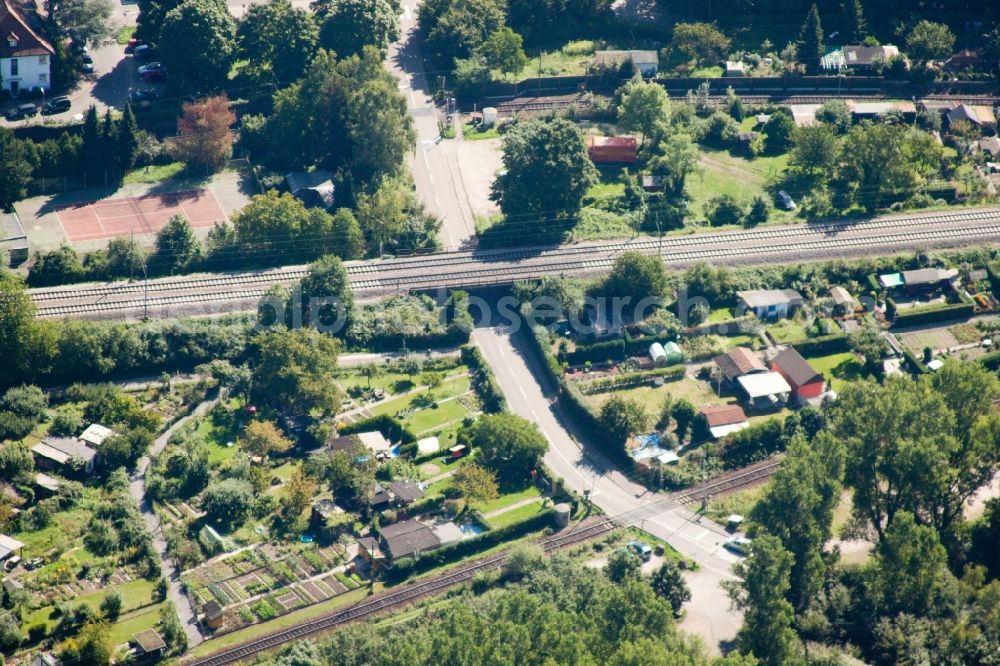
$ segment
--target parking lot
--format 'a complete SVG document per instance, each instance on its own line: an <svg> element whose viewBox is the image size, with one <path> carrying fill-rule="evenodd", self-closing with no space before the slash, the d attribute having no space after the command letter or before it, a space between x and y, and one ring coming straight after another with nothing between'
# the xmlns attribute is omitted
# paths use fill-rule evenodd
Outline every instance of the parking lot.
<svg viewBox="0 0 1000 666"><path fill-rule="evenodd" d="M108 108L123 109L131 90L150 87L162 89L163 86L145 84L137 74L138 63L133 61L132 57L125 54L123 46L115 43L113 39L100 46L90 48L89 53L93 60L94 70L93 74L83 74L74 89L47 91L45 98L36 100L11 100L0 105L0 124L7 126L17 126L42 123L61 124L81 119L85 111L93 104L101 112ZM33 103L40 107L45 100L64 95L71 99L70 110L47 116L39 115L11 122L1 116L10 109L24 103ZM112 19L114 34L123 26L135 23L138 12L137 4L116 4Z"/></svg>

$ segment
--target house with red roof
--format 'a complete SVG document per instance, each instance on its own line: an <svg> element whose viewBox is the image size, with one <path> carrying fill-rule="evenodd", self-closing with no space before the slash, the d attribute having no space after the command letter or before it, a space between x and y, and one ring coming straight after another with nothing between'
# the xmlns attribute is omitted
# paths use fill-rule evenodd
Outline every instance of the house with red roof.
<svg viewBox="0 0 1000 666"><path fill-rule="evenodd" d="M783 376L792 390L792 396L802 404L809 404L821 398L825 391L826 383L822 374L817 371L793 348L789 347L776 355L771 362L771 370Z"/></svg>
<svg viewBox="0 0 1000 666"><path fill-rule="evenodd" d="M0 85L15 97L22 90L38 87L49 89L51 85L51 60L55 52L50 43L36 33L9 0L0 0Z"/></svg>

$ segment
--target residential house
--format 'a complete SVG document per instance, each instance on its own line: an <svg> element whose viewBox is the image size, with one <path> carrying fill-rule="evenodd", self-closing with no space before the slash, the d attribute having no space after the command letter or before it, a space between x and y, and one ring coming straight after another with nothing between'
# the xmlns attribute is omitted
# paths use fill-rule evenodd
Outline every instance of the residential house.
<svg viewBox="0 0 1000 666"><path fill-rule="evenodd" d="M871 74L883 67L888 61L899 54L898 47L891 45L870 46L856 45L846 45L838 49L833 49L821 58L820 65L822 69L832 72L839 72L846 68L860 74Z"/></svg>
<svg viewBox="0 0 1000 666"><path fill-rule="evenodd" d="M78 463L86 474L92 474L98 461L98 452L79 439L70 437L47 437L31 448L37 467L44 469L53 469L66 468L73 469L71 461L79 461Z"/></svg>
<svg viewBox="0 0 1000 666"><path fill-rule="evenodd" d="M318 169L310 172L293 172L286 174L285 180L290 192L307 206L316 207L320 206L327 209L333 208L335 201L334 197L335 189L332 180L332 172Z"/></svg>
<svg viewBox="0 0 1000 666"><path fill-rule="evenodd" d="M50 43L36 33L9 0L0 0L0 85L4 89L9 90L12 96L17 96L21 90L39 87L49 89L51 85L51 59L56 54Z"/></svg>
<svg viewBox="0 0 1000 666"><path fill-rule="evenodd" d="M997 123L993 109L989 106L983 105L960 104L946 113L945 118L949 129L957 122L967 122L980 130L991 130L995 128Z"/></svg>
<svg viewBox="0 0 1000 666"><path fill-rule="evenodd" d="M783 290L762 290L740 291L736 294L742 310L754 312L758 318L785 318L797 307L803 304L804 300L800 293L791 289Z"/></svg>
<svg viewBox="0 0 1000 666"><path fill-rule="evenodd" d="M109 438L117 434L114 431L100 424L91 423L79 437L81 441L95 449L99 449L102 444Z"/></svg>
<svg viewBox="0 0 1000 666"><path fill-rule="evenodd" d="M838 286L832 286L829 291L835 307L840 314L845 314L853 311L857 304L854 298L844 287Z"/></svg>
<svg viewBox="0 0 1000 666"><path fill-rule="evenodd" d="M746 347L737 347L715 358L714 362L717 367L720 381L728 386L732 386L739 377L746 375L767 372L767 368L756 352Z"/></svg>
<svg viewBox="0 0 1000 666"><path fill-rule="evenodd" d="M631 62L634 68L643 76L649 77L657 74L659 59L657 51L653 50L602 50L594 53L594 66L603 67L620 66L626 62Z"/></svg>
<svg viewBox="0 0 1000 666"><path fill-rule="evenodd" d="M375 484L370 504L373 509L378 510L403 507L412 504L424 496L424 490L414 481L406 480L402 481L390 481L383 486L377 483Z"/></svg>
<svg viewBox="0 0 1000 666"><path fill-rule="evenodd" d="M429 526L415 520L407 520L380 528L379 533L379 542L381 549L391 560L396 561L407 556L418 556L422 553L435 549L441 545L438 538Z"/></svg>
<svg viewBox="0 0 1000 666"><path fill-rule="evenodd" d="M59 666L61 662L59 659L49 652L40 652L35 654L30 663L31 666Z"/></svg>
<svg viewBox="0 0 1000 666"><path fill-rule="evenodd" d="M158 659L163 656L166 646L164 639L153 629L148 629L132 635L131 643L134 644L134 654L137 659Z"/></svg>
<svg viewBox="0 0 1000 666"><path fill-rule="evenodd" d="M785 405L789 400L792 389L783 376L776 372L766 372L746 375L737 378L736 382L738 390L752 409L761 410L777 409Z"/></svg>
<svg viewBox="0 0 1000 666"><path fill-rule="evenodd" d="M705 417L709 432L713 439L718 439L747 428L750 424L742 408L738 405L718 405L701 408L700 412Z"/></svg>
<svg viewBox="0 0 1000 666"><path fill-rule="evenodd" d="M973 142L970 146L970 150L977 150L985 154L989 160L997 160L1000 156L1000 137L993 136L991 137L983 138Z"/></svg>
<svg viewBox="0 0 1000 666"><path fill-rule="evenodd" d="M817 371L793 348L790 347L780 352L771 361L771 369L782 376L792 388L792 396L802 404L809 404L822 398L827 384L822 374Z"/></svg>
<svg viewBox="0 0 1000 666"><path fill-rule="evenodd" d="M223 623L224 615L222 607L217 601L211 600L204 605L202 609L204 622L206 626L213 630L221 627Z"/></svg>
<svg viewBox="0 0 1000 666"><path fill-rule="evenodd" d="M910 101L862 101L848 100L846 104L852 116L853 122L859 122L863 120L876 120L893 112L900 113L906 121L912 121L915 117L917 109L915 104Z"/></svg>
<svg viewBox="0 0 1000 666"><path fill-rule="evenodd" d="M952 282L959 274L958 269L926 268L901 272L902 281L906 288L912 291L925 289Z"/></svg>
<svg viewBox="0 0 1000 666"><path fill-rule="evenodd" d="M23 543L4 534L0 534L0 562L11 556L16 555L23 549L24 545Z"/></svg>

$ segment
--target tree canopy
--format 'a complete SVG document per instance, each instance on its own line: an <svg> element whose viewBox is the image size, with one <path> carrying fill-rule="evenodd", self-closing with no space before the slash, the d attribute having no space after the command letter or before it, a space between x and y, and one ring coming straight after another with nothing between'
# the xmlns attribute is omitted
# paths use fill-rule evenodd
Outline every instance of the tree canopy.
<svg viewBox="0 0 1000 666"><path fill-rule="evenodd" d="M319 41L319 29L311 13L292 6L290 0L271 0L262 4L252 4L238 24L237 37L240 58L249 61L244 71L260 82L272 83L274 78L280 83L290 83L301 77L307 64L315 52Z"/></svg>
<svg viewBox="0 0 1000 666"><path fill-rule="evenodd" d="M213 92L221 87L228 79L236 48L236 23L224 0L185 0L165 14L159 36L162 53L160 58L170 74L170 86L176 90L188 93Z"/></svg>
<svg viewBox="0 0 1000 666"><path fill-rule="evenodd" d="M535 425L523 418L510 414L500 413L480 417L462 433L477 451L476 461L484 467L495 472L501 483L522 481L527 479L528 472L537 467L548 448L548 444L545 438Z"/></svg>

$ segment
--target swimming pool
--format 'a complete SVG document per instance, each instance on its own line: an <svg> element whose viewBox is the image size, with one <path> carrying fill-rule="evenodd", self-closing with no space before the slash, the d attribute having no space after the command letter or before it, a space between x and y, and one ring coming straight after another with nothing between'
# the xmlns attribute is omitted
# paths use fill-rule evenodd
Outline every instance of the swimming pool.
<svg viewBox="0 0 1000 666"><path fill-rule="evenodd" d="M478 523L472 522L467 522L458 526L463 535L463 539L474 537L484 532L486 528Z"/></svg>

